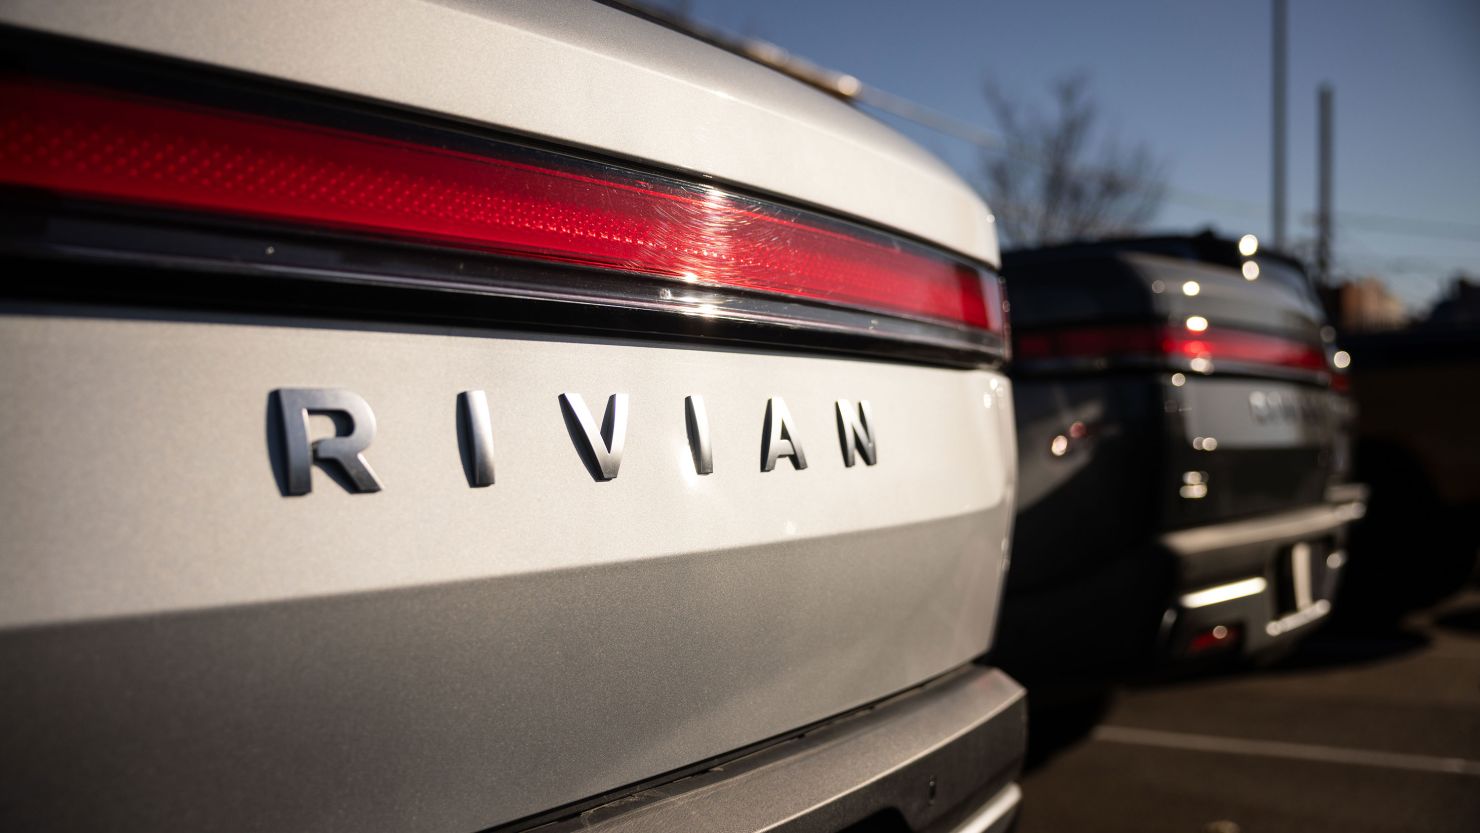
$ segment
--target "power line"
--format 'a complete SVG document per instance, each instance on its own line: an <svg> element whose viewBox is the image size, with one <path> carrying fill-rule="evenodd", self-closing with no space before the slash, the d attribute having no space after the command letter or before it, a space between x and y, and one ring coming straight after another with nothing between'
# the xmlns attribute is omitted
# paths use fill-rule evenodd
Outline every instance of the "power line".
<svg viewBox="0 0 1480 833"><path fill-rule="evenodd" d="M1262 217L1267 207L1261 203L1202 192L1193 191L1173 186L1166 186L1164 196L1167 201L1178 203L1191 207L1237 214L1251 218Z"/></svg>
<svg viewBox="0 0 1480 833"><path fill-rule="evenodd" d="M853 98L863 104L913 122L946 135L989 150L1005 150L1005 140L997 133L970 122L922 105L904 97L858 82Z"/></svg>
<svg viewBox="0 0 1480 833"><path fill-rule="evenodd" d="M822 67L766 41L739 36L695 21L690 17L641 0L604 0L614 5L766 66L841 99L882 111L955 139L1032 164L1043 164L1042 157L1029 149L1015 148L998 132L871 85L850 74ZM1480 226L1442 221L1345 211L1335 213L1343 226L1380 232L1480 242ZM1265 204L1143 180L1130 183L1143 188L1161 188L1165 200L1191 207L1234 214L1252 218L1262 216L1269 208ZM1078 167L1080 173L1091 176L1098 171L1092 167Z"/></svg>
<svg viewBox="0 0 1480 833"><path fill-rule="evenodd" d="M637 15L674 29L780 72L841 99L865 105L910 121L945 135L985 148L999 148L1005 143L998 133L971 122L864 83L852 75L820 66L771 42L737 35L699 22L684 14L641 0L605 0Z"/></svg>
<svg viewBox="0 0 1480 833"><path fill-rule="evenodd" d="M1441 273L1452 273L1457 270L1458 263L1469 260L1480 265L1480 260L1465 257L1447 258L1419 254L1401 253L1379 254L1366 245L1360 237L1338 234L1335 239L1336 257L1346 274L1356 274L1378 270L1385 272L1390 279L1400 279L1401 284L1410 285L1416 280L1440 286L1447 282L1449 276Z"/></svg>
<svg viewBox="0 0 1480 833"><path fill-rule="evenodd" d="M1376 232L1480 242L1480 226L1454 222L1359 212L1336 212L1338 220L1345 226Z"/></svg>
<svg viewBox="0 0 1480 833"><path fill-rule="evenodd" d="M1384 247L1380 254L1364 244L1357 247L1370 254L1374 259L1386 257L1429 263L1439 266L1461 263L1480 264L1480 253L1444 254L1437 254L1431 251L1410 251L1394 250ZM1338 238L1337 245L1353 246L1359 235L1345 235L1345 240Z"/></svg>
<svg viewBox="0 0 1480 833"><path fill-rule="evenodd" d="M1348 265L1348 272L1354 265L1371 270L1375 268L1385 271L1404 274L1431 273L1449 273L1466 271L1457 265L1467 259L1446 260L1427 256L1402 254L1386 256L1382 255L1353 255L1349 254L1339 257ZM1480 264L1480 260L1471 259L1471 263Z"/></svg>

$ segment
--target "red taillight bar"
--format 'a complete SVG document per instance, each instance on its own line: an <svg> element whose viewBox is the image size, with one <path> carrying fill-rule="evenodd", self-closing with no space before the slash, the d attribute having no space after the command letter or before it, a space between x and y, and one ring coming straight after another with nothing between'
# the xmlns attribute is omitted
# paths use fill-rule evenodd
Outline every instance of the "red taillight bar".
<svg viewBox="0 0 1480 833"><path fill-rule="evenodd" d="M555 154L528 155L539 162L483 155L296 122L13 77L0 80L0 184L38 188L79 196L383 235L536 260L609 268L679 281L750 290L941 321L1002 334L1004 323L999 283L985 270L889 235L713 188L586 162L563 164Z"/></svg>
<svg viewBox="0 0 1480 833"><path fill-rule="evenodd" d="M1092 358L1154 355L1161 351L1161 333L1157 326L1123 326L1082 327L1039 331L1019 331L1015 332L1014 357L1021 360L1056 358Z"/></svg>
<svg viewBox="0 0 1480 833"><path fill-rule="evenodd" d="M1328 371L1326 354L1321 348L1299 341L1265 334L1220 328L1192 334L1169 326L1163 334L1162 346L1165 353L1191 359L1204 358L1217 362L1222 361L1312 371Z"/></svg>
<svg viewBox="0 0 1480 833"><path fill-rule="evenodd" d="M1193 332L1177 326L1154 324L1134 324L1067 328L1032 332L1019 331L1015 336L1014 356L1019 361L1050 359L1163 359L1170 357L1190 360L1205 359L1214 363L1227 362L1311 371L1329 371L1326 355L1320 347L1293 339L1212 325L1202 332Z"/></svg>

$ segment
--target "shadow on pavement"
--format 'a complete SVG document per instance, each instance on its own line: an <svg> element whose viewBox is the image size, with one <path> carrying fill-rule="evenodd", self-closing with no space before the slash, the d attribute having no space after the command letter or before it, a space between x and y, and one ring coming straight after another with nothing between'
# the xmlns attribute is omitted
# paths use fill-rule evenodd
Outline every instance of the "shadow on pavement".
<svg viewBox="0 0 1480 833"><path fill-rule="evenodd" d="M1031 772L1049 762L1059 754L1086 740L1094 729L1102 722L1114 704L1115 696L1114 690L1107 686L1029 688L1029 742L1024 764L1024 772Z"/></svg>
<svg viewBox="0 0 1480 833"><path fill-rule="evenodd" d="M1434 619L1435 625L1450 630L1464 631L1471 633L1480 633L1480 602L1478 602L1445 612Z"/></svg>
<svg viewBox="0 0 1480 833"><path fill-rule="evenodd" d="M1227 678L1254 675L1289 676L1335 668L1381 665L1426 649L1434 639L1420 630L1390 625L1386 627L1329 627L1300 642L1291 654L1268 663L1227 662L1221 665L1183 666L1141 676L1117 686L1104 683L1029 685L1029 746L1025 762L1025 772L1033 772L1087 739L1113 708L1119 690L1163 690L1199 686ZM1434 623L1443 627L1480 632L1480 602L1436 617Z"/></svg>
<svg viewBox="0 0 1480 833"><path fill-rule="evenodd" d="M1264 673L1295 673L1332 667L1376 664L1398 658L1426 648L1432 641L1431 636L1418 631L1395 627L1369 631L1329 630L1318 633L1299 644L1292 654L1258 670Z"/></svg>

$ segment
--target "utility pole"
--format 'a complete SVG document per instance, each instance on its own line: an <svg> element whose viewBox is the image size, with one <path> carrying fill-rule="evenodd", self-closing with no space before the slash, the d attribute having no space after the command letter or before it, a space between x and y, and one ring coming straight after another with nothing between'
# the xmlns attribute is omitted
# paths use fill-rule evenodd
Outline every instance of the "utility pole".
<svg viewBox="0 0 1480 833"><path fill-rule="evenodd" d="M1286 213L1286 81L1287 33L1287 0L1273 0L1272 39L1272 183L1271 208L1272 240L1274 249L1284 251L1286 243L1285 233Z"/></svg>
<svg viewBox="0 0 1480 833"><path fill-rule="evenodd" d="M1321 84L1318 93L1318 174L1316 268L1318 285L1325 287L1330 285L1331 256L1333 235L1333 217L1334 91L1330 84Z"/></svg>

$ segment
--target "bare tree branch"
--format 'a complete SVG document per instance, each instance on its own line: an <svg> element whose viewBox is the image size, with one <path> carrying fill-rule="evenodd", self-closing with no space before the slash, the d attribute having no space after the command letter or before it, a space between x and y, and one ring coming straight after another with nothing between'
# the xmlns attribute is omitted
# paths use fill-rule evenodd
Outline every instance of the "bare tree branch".
<svg viewBox="0 0 1480 833"><path fill-rule="evenodd" d="M1145 142L1126 147L1113 138L1101 138L1099 110L1089 91L1089 78L1081 73L1057 81L1052 88L1053 111L1048 115L1027 107L989 81L983 92L1005 140L1005 150L984 153L985 191L996 212L1002 237L1013 245L1035 245L1129 233L1138 230L1155 215L1166 192L1165 165Z"/></svg>

